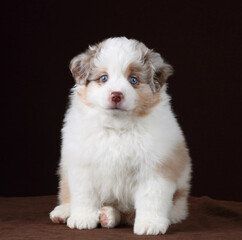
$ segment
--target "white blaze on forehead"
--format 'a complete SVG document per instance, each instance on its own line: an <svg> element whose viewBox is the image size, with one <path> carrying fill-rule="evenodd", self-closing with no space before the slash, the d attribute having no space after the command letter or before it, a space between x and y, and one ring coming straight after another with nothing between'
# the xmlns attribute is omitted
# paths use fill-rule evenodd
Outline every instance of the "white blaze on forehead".
<svg viewBox="0 0 242 240"><path fill-rule="evenodd" d="M94 63L95 67L100 68L107 68L109 74L110 73L116 73L123 74L131 62L138 61L142 61L142 52L137 49L137 47L138 41L134 40L129 40L125 38L113 38L105 41L98 55L94 60Z"/></svg>

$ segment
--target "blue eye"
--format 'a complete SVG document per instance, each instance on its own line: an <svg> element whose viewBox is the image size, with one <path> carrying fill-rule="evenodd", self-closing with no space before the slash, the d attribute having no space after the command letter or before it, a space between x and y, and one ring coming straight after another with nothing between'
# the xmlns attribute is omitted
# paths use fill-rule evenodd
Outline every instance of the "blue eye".
<svg viewBox="0 0 242 240"><path fill-rule="evenodd" d="M100 81L104 83L108 81L108 76L106 75L104 75L100 77Z"/></svg>
<svg viewBox="0 0 242 240"><path fill-rule="evenodd" d="M133 85L137 84L138 81L137 80L135 77L130 77L129 82Z"/></svg>

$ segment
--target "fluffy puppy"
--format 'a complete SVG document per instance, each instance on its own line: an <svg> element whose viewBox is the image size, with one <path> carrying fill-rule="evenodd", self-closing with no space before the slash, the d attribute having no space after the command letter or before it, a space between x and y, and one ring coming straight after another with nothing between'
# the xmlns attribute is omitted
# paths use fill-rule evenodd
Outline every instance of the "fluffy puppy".
<svg viewBox="0 0 242 240"><path fill-rule="evenodd" d="M70 105L65 116L64 125L62 131L62 141L61 159L59 167L60 184L59 189L59 204L50 214L51 220L56 223L66 223L70 228L85 229L92 229L97 227L100 222L103 227L111 228L121 224L134 224L134 234L164 234L171 223L176 223L186 218L188 213L187 204L187 199L190 187L190 178L191 166L189 154L186 146L183 134L171 109L170 98L166 92L166 80L172 72L171 66L164 62L159 54L149 49L142 43L134 40L121 37L119 38L111 38L93 46L73 59L70 64L70 68L76 83L72 90L70 97Z"/></svg>

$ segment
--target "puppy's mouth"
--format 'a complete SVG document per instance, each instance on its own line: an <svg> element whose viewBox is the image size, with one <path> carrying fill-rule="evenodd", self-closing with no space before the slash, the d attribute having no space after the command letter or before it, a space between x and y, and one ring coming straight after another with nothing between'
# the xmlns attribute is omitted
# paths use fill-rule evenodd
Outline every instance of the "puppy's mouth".
<svg viewBox="0 0 242 240"><path fill-rule="evenodd" d="M113 106L115 107L111 107L107 108L108 110L119 111L127 111L121 107L117 106Z"/></svg>
<svg viewBox="0 0 242 240"><path fill-rule="evenodd" d="M126 110L124 106L119 102L115 103L111 102L113 103L107 105L106 109L108 110L115 111L125 111Z"/></svg>
<svg viewBox="0 0 242 240"><path fill-rule="evenodd" d="M108 106L104 109L108 112L111 113L117 113L126 112L129 110L124 107L120 105L110 105L112 106Z"/></svg>

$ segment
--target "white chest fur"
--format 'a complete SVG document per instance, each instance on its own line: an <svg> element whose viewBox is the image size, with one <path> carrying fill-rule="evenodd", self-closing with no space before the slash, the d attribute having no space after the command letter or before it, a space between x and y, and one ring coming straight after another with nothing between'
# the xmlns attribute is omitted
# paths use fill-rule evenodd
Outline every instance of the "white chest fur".
<svg viewBox="0 0 242 240"><path fill-rule="evenodd" d="M143 182L140 180L145 178L146 174L150 175L150 171L168 155L172 149L175 141L180 141L182 135L175 119L170 109L166 107L158 106L154 113L145 118L133 118L126 116L119 115L115 116L101 114L96 110L84 106L80 109L76 104L67 112L65 123L63 129L62 164L69 172L69 179L74 175L80 175L79 180L74 184L86 183L99 197L100 203L118 201L122 204L121 209L126 210L132 207L134 195L137 184Z"/></svg>

